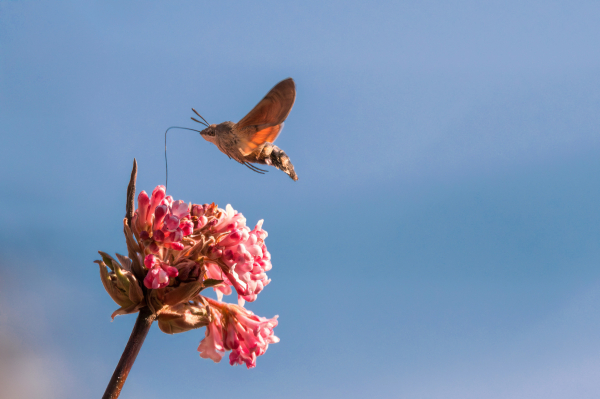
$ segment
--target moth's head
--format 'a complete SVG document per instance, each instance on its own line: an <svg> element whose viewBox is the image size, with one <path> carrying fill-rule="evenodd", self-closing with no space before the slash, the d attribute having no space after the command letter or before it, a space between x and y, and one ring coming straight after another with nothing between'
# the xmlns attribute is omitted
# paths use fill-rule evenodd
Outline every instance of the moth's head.
<svg viewBox="0 0 600 399"><path fill-rule="evenodd" d="M213 124L208 127L200 132L201 136L206 140L212 143L215 143L216 131L217 125Z"/></svg>

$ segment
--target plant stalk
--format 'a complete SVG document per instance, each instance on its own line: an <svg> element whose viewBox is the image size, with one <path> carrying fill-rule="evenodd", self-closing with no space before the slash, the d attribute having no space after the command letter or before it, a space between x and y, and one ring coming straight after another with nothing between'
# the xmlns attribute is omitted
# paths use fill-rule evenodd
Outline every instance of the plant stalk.
<svg viewBox="0 0 600 399"><path fill-rule="evenodd" d="M121 390L138 354L156 316L147 306L139 310L138 316L127 344L111 378L102 399L115 399L119 397Z"/></svg>

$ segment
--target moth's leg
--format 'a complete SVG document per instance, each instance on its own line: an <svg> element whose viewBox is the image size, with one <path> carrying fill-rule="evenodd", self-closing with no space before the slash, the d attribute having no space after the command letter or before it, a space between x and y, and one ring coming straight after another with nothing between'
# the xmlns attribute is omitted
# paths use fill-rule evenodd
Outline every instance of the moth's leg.
<svg viewBox="0 0 600 399"><path fill-rule="evenodd" d="M268 172L263 170L255 167L252 165L246 162L242 163L251 170L255 172L261 174L265 174L263 173Z"/></svg>

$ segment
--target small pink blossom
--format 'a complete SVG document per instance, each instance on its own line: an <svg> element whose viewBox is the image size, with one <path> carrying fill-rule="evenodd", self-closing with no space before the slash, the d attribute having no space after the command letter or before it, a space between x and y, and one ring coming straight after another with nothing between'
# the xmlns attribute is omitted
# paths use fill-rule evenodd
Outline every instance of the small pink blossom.
<svg viewBox="0 0 600 399"><path fill-rule="evenodd" d="M239 227L245 227L246 218L242 214L235 211L229 203L226 207L225 211L220 219L217 224L213 228L214 233L220 233L233 230Z"/></svg>
<svg viewBox="0 0 600 399"><path fill-rule="evenodd" d="M166 191L165 186L160 185L156 187L153 191L150 202L147 214L146 223L149 226L152 222L151 218L154 212L156 207L162 202L166 195Z"/></svg>
<svg viewBox="0 0 600 399"><path fill-rule="evenodd" d="M173 215L167 215L164 220L165 224L166 230L170 231L174 231L178 228L180 223L180 219L177 217Z"/></svg>
<svg viewBox="0 0 600 399"><path fill-rule="evenodd" d="M220 319L216 319L206 327L206 335L199 345L198 350L200 353L200 357L207 359L209 358L216 363L219 363L225 351L223 344L221 330L223 329Z"/></svg>
<svg viewBox="0 0 600 399"><path fill-rule="evenodd" d="M171 207L172 214L178 218L178 219L182 219L189 216L190 215L189 210L189 206L184 201L180 200L173 202L173 203Z"/></svg>

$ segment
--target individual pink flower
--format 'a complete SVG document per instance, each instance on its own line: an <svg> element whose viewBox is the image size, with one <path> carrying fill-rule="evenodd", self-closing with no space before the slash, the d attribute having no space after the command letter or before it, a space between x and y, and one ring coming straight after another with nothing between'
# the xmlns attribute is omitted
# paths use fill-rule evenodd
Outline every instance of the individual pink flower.
<svg viewBox="0 0 600 399"><path fill-rule="evenodd" d="M205 338L200 343L198 349L201 357L206 359L209 358L216 363L220 362L225 351L223 344L222 336L221 332L223 328L220 318L216 318L207 326Z"/></svg>
<svg viewBox="0 0 600 399"><path fill-rule="evenodd" d="M232 350L229 357L231 365L245 364L248 369L256 366L256 358L266 352L270 343L279 343L279 338L275 336L273 330L278 325L277 316L271 319L257 316L244 308L236 305L217 302L205 297L210 306L212 319L206 330L205 337L201 342L198 348L201 357L211 359L218 363L221 359L224 351Z"/></svg>
<svg viewBox="0 0 600 399"><path fill-rule="evenodd" d="M211 230L216 233L220 233L230 231L235 229L239 227L245 227L246 218L240 213L234 210L230 204L226 206L225 212L222 212L222 215L218 222Z"/></svg>

